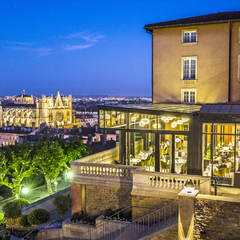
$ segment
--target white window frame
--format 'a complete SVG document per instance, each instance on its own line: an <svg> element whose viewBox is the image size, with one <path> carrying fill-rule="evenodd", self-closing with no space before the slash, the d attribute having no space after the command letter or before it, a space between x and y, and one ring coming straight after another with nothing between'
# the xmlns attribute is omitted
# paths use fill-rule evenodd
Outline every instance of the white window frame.
<svg viewBox="0 0 240 240"><path fill-rule="evenodd" d="M182 30L182 45L197 45L198 43L198 29L186 29ZM184 37L185 33L191 33L189 34L193 33L194 31L196 34L196 41L185 42Z"/></svg>
<svg viewBox="0 0 240 240"><path fill-rule="evenodd" d="M197 89L195 88L182 88L181 91L181 102L187 104L196 104L197 102ZM193 102L184 102L184 92L189 92L189 101L190 99L190 92L194 92L195 94L195 101Z"/></svg>
<svg viewBox="0 0 240 240"><path fill-rule="evenodd" d="M181 60L181 80L184 81L195 81L197 80L197 56L185 56L187 57L182 57ZM196 61L195 64L195 77L194 79L188 78L190 79L184 79L184 61L186 61L187 60L194 60Z"/></svg>

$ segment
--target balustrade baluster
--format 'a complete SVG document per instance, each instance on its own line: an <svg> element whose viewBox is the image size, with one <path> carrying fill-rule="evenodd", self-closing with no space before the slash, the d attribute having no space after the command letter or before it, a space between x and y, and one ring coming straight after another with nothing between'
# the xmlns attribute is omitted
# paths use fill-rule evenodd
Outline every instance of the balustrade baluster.
<svg viewBox="0 0 240 240"><path fill-rule="evenodd" d="M170 176L169 178L168 176L168 181L167 188L171 188Z"/></svg>

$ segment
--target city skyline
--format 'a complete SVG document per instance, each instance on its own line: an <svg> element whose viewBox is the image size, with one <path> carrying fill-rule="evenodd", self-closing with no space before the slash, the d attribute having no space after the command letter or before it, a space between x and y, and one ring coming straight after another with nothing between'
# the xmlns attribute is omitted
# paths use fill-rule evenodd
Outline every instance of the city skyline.
<svg viewBox="0 0 240 240"><path fill-rule="evenodd" d="M239 10L239 5L237 1L231 1L226 9L225 1L202 1L200 6L193 4L187 6L178 1L165 2L161 1L123 1L119 2L99 1L54 1L46 3L40 2L31 2L25 1L7 1L1 4L0 49L0 70L1 82L0 95L19 95L24 88L27 94L39 95L44 94L50 95L55 93L59 90L61 94L88 95L151 96L151 47L151 36L143 28L146 24L211 13ZM175 50L170 48L170 52Z"/></svg>

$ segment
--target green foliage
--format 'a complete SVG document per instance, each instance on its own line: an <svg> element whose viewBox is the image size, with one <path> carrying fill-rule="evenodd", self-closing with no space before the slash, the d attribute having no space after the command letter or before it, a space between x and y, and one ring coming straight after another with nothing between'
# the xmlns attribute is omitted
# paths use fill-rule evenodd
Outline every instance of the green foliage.
<svg viewBox="0 0 240 240"><path fill-rule="evenodd" d="M73 213L71 220L74 221L80 221L81 220L83 215L83 211L79 212L77 212Z"/></svg>
<svg viewBox="0 0 240 240"><path fill-rule="evenodd" d="M6 219L5 219L3 214L0 214L0 231L6 229Z"/></svg>
<svg viewBox="0 0 240 240"><path fill-rule="evenodd" d="M18 203L20 210L22 210L20 209L30 204L31 203L27 200L23 198L18 198L20 199L15 199L12 201L10 202L14 202Z"/></svg>
<svg viewBox="0 0 240 240"><path fill-rule="evenodd" d="M89 217L88 213L83 213L83 214L82 218L84 222L86 222L90 220L90 215Z"/></svg>
<svg viewBox="0 0 240 240"><path fill-rule="evenodd" d="M112 209L108 208L109 209L105 209L105 215L106 217L110 217L113 213Z"/></svg>
<svg viewBox="0 0 240 240"><path fill-rule="evenodd" d="M28 215L24 215L20 218L19 222L20 226L25 227L30 227L31 225L28 221Z"/></svg>
<svg viewBox="0 0 240 240"><path fill-rule="evenodd" d="M4 214L4 217L7 218L14 219L20 217L21 213L21 209L18 202L16 202L12 201L14 202L9 202L3 205L2 210Z"/></svg>
<svg viewBox="0 0 240 240"><path fill-rule="evenodd" d="M44 209L34 209L29 213L28 218L28 222L32 225L39 225L39 224L48 222L50 218L50 216L49 212L48 212Z"/></svg>
<svg viewBox="0 0 240 240"><path fill-rule="evenodd" d="M61 194L62 195L58 195L54 198L53 203L55 211L61 216L61 221L63 216L65 214L66 214L72 205L72 203L70 195L65 196Z"/></svg>
<svg viewBox="0 0 240 240"><path fill-rule="evenodd" d="M52 194L51 181L52 180L56 179L60 172L64 169L70 169L70 162L77 159L87 156L86 147L79 139L74 139L68 142L64 140L55 139L55 141L49 141L45 139L37 142L33 144L29 143L19 144L14 146L10 146L4 149L4 153L0 153L0 186L2 185L6 186L12 190L12 194L18 194L19 189L21 189L22 184L29 185L26 184L27 180L38 174L39 172L43 174L47 183L48 190L50 194ZM38 182L43 182L40 178Z"/></svg>

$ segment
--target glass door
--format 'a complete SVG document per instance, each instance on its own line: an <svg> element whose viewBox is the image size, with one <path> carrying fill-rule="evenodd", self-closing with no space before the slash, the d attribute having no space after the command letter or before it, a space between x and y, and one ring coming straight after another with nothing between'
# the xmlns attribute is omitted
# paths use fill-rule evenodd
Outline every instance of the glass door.
<svg viewBox="0 0 240 240"><path fill-rule="evenodd" d="M160 172L170 173L172 168L172 134L160 134L159 137L159 141L160 163Z"/></svg>

